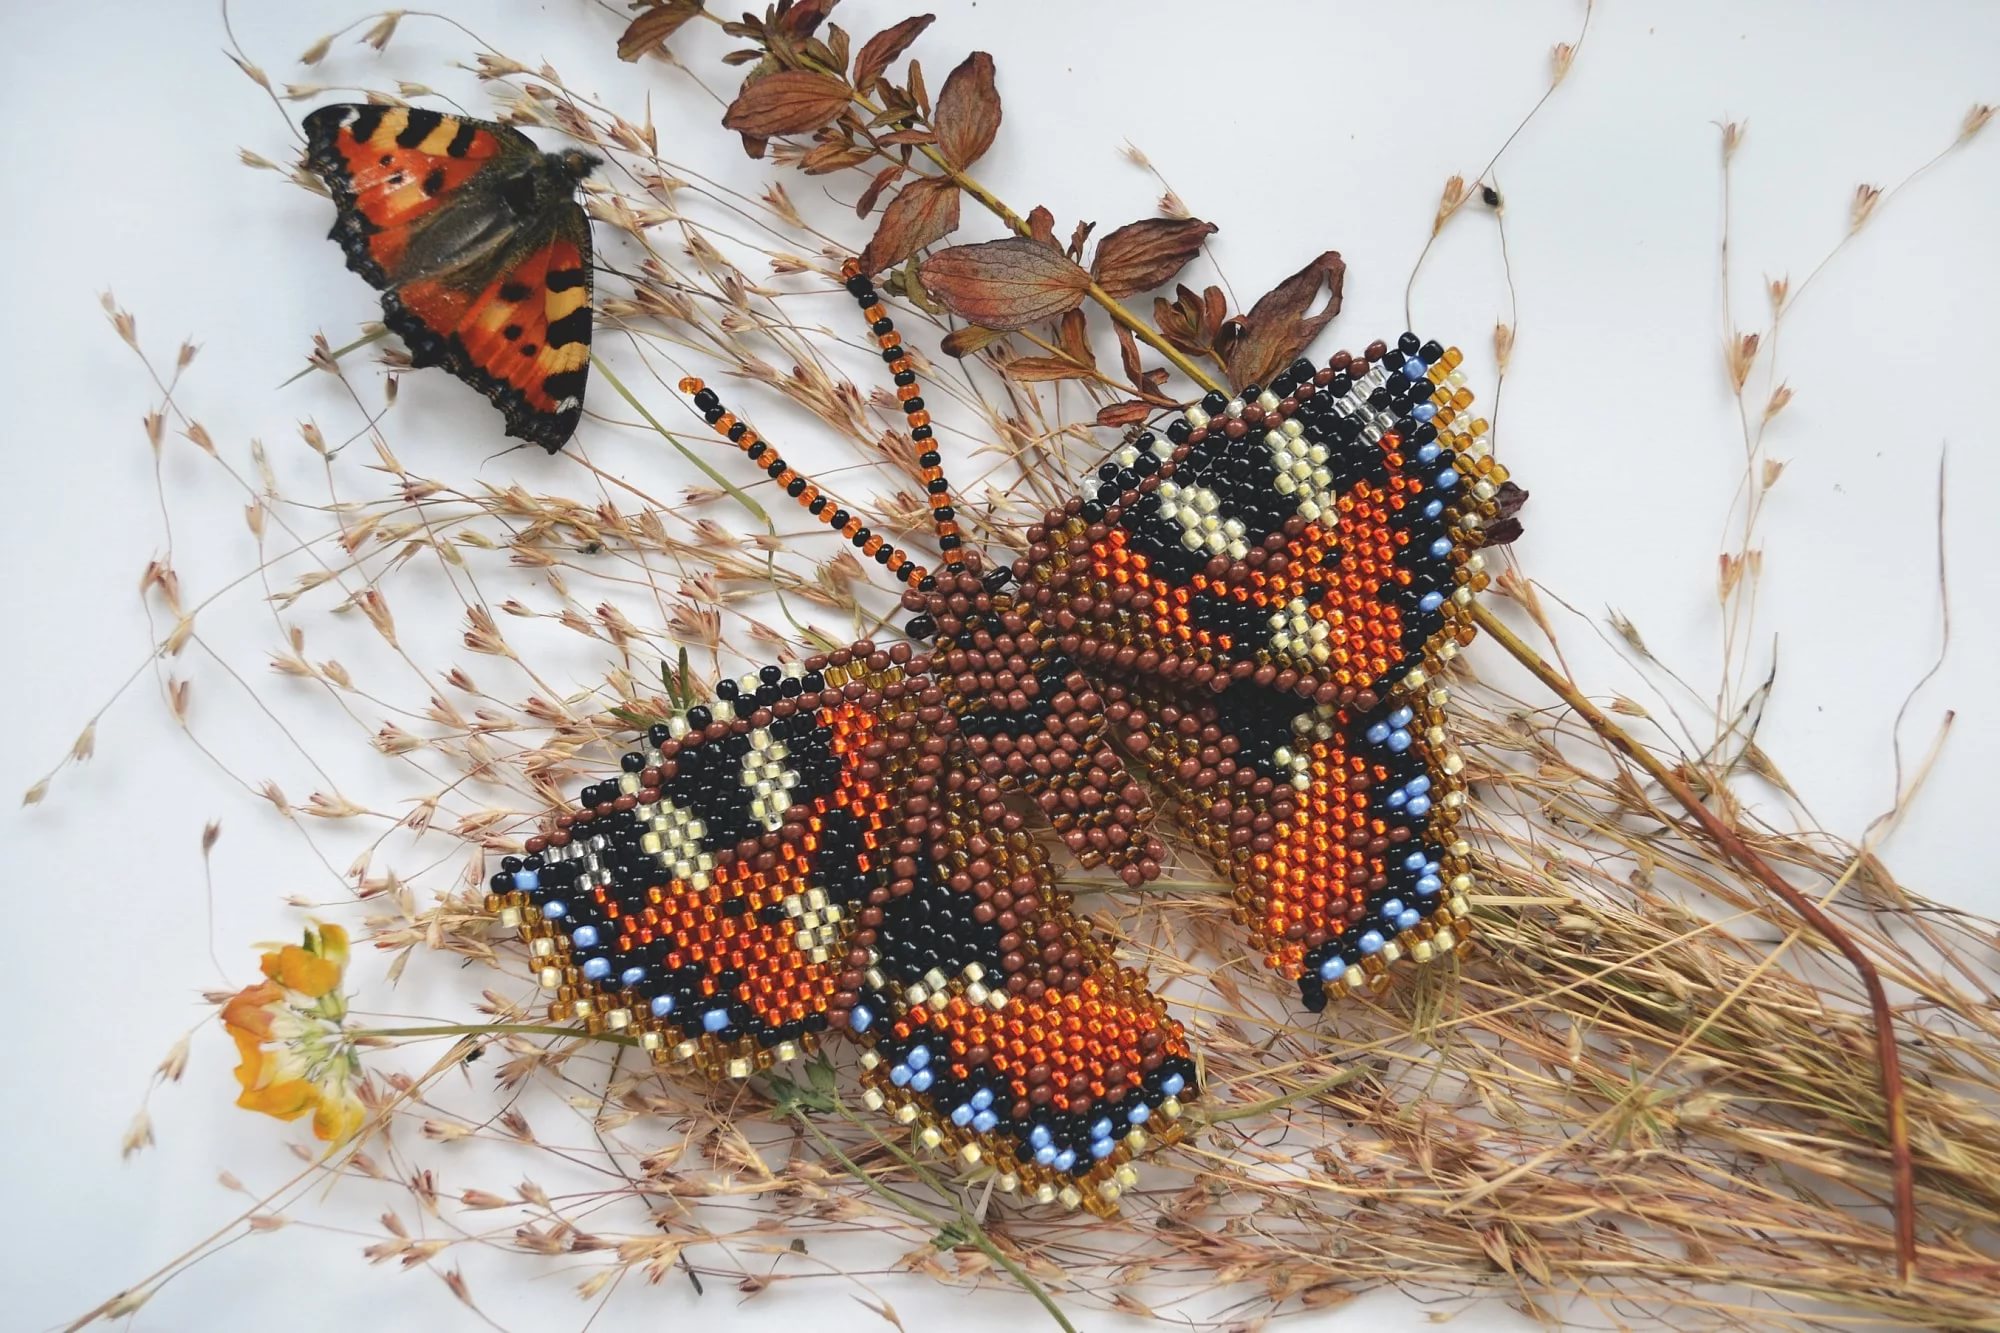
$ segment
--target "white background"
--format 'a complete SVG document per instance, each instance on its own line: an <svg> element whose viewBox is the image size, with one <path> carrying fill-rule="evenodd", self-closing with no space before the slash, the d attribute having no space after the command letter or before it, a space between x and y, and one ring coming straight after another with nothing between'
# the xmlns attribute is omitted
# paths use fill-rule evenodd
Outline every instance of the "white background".
<svg viewBox="0 0 2000 1333"><path fill-rule="evenodd" d="M1984 4L1615 2L1601 5L1570 77L1500 162L1520 336L1499 422L1502 454L1532 493L1521 563L1583 616L1561 621L1572 664L1593 694L1656 698L1597 641L1606 607L1618 607L1706 700L1719 660L1714 564L1743 455L1723 372L1718 120L1748 122L1734 194L1738 321L1763 328L1762 275L1802 277L1840 238L1857 183L1893 184L1948 143L1971 102L2000 100L2000 9ZM105 325L96 294L113 288L163 362L184 334L202 343L188 396L219 441L290 441L324 389L276 390L318 329L343 342L375 304L324 239L326 205L235 160L240 145L283 159L290 142L264 95L230 67L212 3L10 5L0 70L8 139L4 385L8 422L4 792L21 792L63 753L86 718L144 659L148 631L133 589L162 542L141 415L153 402L139 368ZM1770 508L1760 634L1779 651L1778 684L1761 739L1828 829L1853 838L1891 802L1891 723L1940 647L1934 514L1939 453L1949 445L1953 640L1943 668L1910 708L1904 749L1921 756L1949 708L1957 720L1920 802L1885 848L1889 864L1916 890L1969 908L2000 910L1984 837L2000 744L1991 666L1999 639L1990 498L2000 478L1989 386L2000 347L2000 130L1992 130L1897 197L1818 279L1786 331L1779 373L1797 393L1769 440L1790 465ZM1351 267L1337 346L1400 331L1403 287L1448 174L1475 174L1547 85L1549 45L1576 38L1578 1L1415 4L985 2L945 10L917 50L935 74L973 46L996 55L1007 123L982 173L1003 198L1113 225L1150 213L1158 186L1116 153L1125 139L1141 145L1197 214L1221 224L1214 252L1244 303L1322 248L1342 249ZM0 1327L43 1328L87 1308L235 1212L216 1171L267 1184L293 1169L275 1126L228 1109L230 1052L212 1025L198 1032L188 1084L155 1098L161 1146L123 1163L116 1146L153 1064L199 1015L198 989L248 980L251 942L295 929L279 898L326 886L270 813L187 744L144 681L103 723L96 760L61 777L46 806L6 814L12 943L1 982L12 1019L5 1089ZM228 1249L154 1298L138 1328L471 1327L471 1319L430 1276L364 1268L361 1235L296 1228ZM774 169L742 158L706 97L668 69L613 60L618 15L581 1L448 0L445 8L500 46L637 115L649 90L672 151L754 194ZM311 76L289 62L316 37L363 12L338 0L237 5L237 35L277 79L382 86L410 77L481 101L444 63L464 41L412 19L385 58L347 41ZM1464 346L1475 387L1490 387L1490 329L1510 308L1491 221L1474 208L1441 241L1414 294L1418 329ZM828 1286L783 1287L745 1303L724 1286L698 1303L672 1283L621 1293L607 1318L654 1327L689 1318L737 1327L880 1325ZM458 433L447 448L403 430L418 467L558 484L560 463L497 448L491 411L441 375L407 381L411 410ZM581 1327L572 1269L513 1263L471 1271L486 1308L506 1327ZM1011 1295L975 1299L913 1279L877 1282L911 1327L1006 1328L1039 1315ZM200 596L244 571L246 539L220 521L177 533L183 580ZM227 691L208 688L203 728L249 772L296 769L296 755L245 751L269 732L231 723ZM212 633L240 668L259 672L271 622L220 609ZM208 819L223 820L211 933L196 842ZM836 16L859 40L912 6L852 0ZM706 32L685 49L713 88L734 87ZM184 440L167 449L170 482L213 480ZM1420 1325L1424 1312L1385 1297L1343 1314ZM633 473L665 493L684 478L650 454ZM967 240L998 233L968 214ZM351 728L314 749L353 748Z"/></svg>

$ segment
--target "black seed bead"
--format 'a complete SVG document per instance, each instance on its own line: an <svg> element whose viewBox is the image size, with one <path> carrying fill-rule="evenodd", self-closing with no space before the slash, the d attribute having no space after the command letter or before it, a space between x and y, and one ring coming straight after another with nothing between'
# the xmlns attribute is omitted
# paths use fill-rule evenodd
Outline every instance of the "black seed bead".
<svg viewBox="0 0 2000 1333"><path fill-rule="evenodd" d="M788 496L795 498L802 495L807 483L801 478L795 477L792 481L787 484L786 489Z"/></svg>
<svg viewBox="0 0 2000 1333"><path fill-rule="evenodd" d="M1254 382L1243 387L1238 396L1247 403L1255 400L1262 391L1262 387Z"/></svg>
<svg viewBox="0 0 2000 1333"><path fill-rule="evenodd" d="M646 767L646 760L644 754L636 752L630 752L622 756L621 767L625 773L638 773Z"/></svg>
<svg viewBox="0 0 2000 1333"><path fill-rule="evenodd" d="M815 517L819 516L825 509L828 503L824 496L816 496L808 507L808 512Z"/></svg>
<svg viewBox="0 0 2000 1333"><path fill-rule="evenodd" d="M933 510L934 521L939 522L952 521L955 517L955 509L951 506L944 506Z"/></svg>
<svg viewBox="0 0 2000 1333"><path fill-rule="evenodd" d="M1421 348L1422 342L1415 333L1406 331L1399 337L1397 345L1399 350L1407 357L1416 355Z"/></svg>
<svg viewBox="0 0 2000 1333"><path fill-rule="evenodd" d="M1141 452L1135 460L1131 469L1141 477L1149 476L1159 468L1160 460L1150 452Z"/></svg>
<svg viewBox="0 0 2000 1333"><path fill-rule="evenodd" d="M949 482L944 478L940 477L928 483L927 488L931 494L941 494L949 491Z"/></svg>
<svg viewBox="0 0 2000 1333"><path fill-rule="evenodd" d="M1353 387L1352 377L1345 372L1337 372L1332 377L1326 387L1329 394L1334 397L1341 397L1351 392Z"/></svg>
<svg viewBox="0 0 2000 1333"><path fill-rule="evenodd" d="M768 465L766 470L768 476L774 479L781 475L786 468L782 461L775 461Z"/></svg>
<svg viewBox="0 0 2000 1333"><path fill-rule="evenodd" d="M727 429L727 438L733 442L740 442L742 438L747 432L747 428L740 420Z"/></svg>
<svg viewBox="0 0 2000 1333"><path fill-rule="evenodd" d="M925 441L933 438L933 429L928 425L916 427L911 430L911 437L913 441Z"/></svg>
<svg viewBox="0 0 2000 1333"><path fill-rule="evenodd" d="M903 401L902 408L906 414L912 414L925 410L926 405L924 400L920 395Z"/></svg>
<svg viewBox="0 0 2000 1333"><path fill-rule="evenodd" d="M698 705L688 710L687 720L691 728L704 728L709 725L712 720L712 715L707 707Z"/></svg>
<svg viewBox="0 0 2000 1333"><path fill-rule="evenodd" d="M962 544L961 538L955 535L947 535L939 537L939 545L941 550L949 551L959 548Z"/></svg>
<svg viewBox="0 0 2000 1333"><path fill-rule="evenodd" d="M893 552L891 547L885 545L877 549L874 558L877 563L886 566L892 557Z"/></svg>
<svg viewBox="0 0 2000 1333"><path fill-rule="evenodd" d="M650 742L656 747L665 743L672 736L669 728L664 724L655 724L649 728L647 735Z"/></svg>
<svg viewBox="0 0 2000 1333"><path fill-rule="evenodd" d="M1210 390L1201 401L1201 407L1212 417L1223 412L1227 405L1228 400L1219 390Z"/></svg>
<svg viewBox="0 0 2000 1333"><path fill-rule="evenodd" d="M724 678L717 683L715 690L717 697L724 700L733 701L739 696L740 687L734 679Z"/></svg>
<svg viewBox="0 0 2000 1333"><path fill-rule="evenodd" d="M1005 566L999 566L989 571L983 576L982 583L988 592L999 591L1012 582L1014 577L1011 569Z"/></svg>
<svg viewBox="0 0 2000 1333"><path fill-rule="evenodd" d="M919 467L936 467L941 465L941 458L938 452L934 450L928 450L918 456Z"/></svg>
<svg viewBox="0 0 2000 1333"><path fill-rule="evenodd" d="M850 540L853 545L857 548L863 547L872 535L865 526L858 529Z"/></svg>
<svg viewBox="0 0 2000 1333"><path fill-rule="evenodd" d="M1100 520L1104 517L1106 510L1104 505L1095 500L1084 501L1081 510L1081 515L1088 521L1094 522Z"/></svg>
<svg viewBox="0 0 2000 1333"><path fill-rule="evenodd" d="M511 875L506 873L497 873L489 879L489 887L491 891L502 894L512 891L514 886Z"/></svg>
<svg viewBox="0 0 2000 1333"><path fill-rule="evenodd" d="M1297 385L1297 380L1288 373L1282 373L1272 381L1270 388L1272 392L1282 399L1290 396Z"/></svg>
<svg viewBox="0 0 2000 1333"><path fill-rule="evenodd" d="M519 871L522 867L521 858L512 855L501 858L501 870L510 874Z"/></svg>
<svg viewBox="0 0 2000 1333"><path fill-rule="evenodd" d="M712 390L705 388L695 394L693 400L695 406L704 412L720 406L719 398Z"/></svg>
<svg viewBox="0 0 2000 1333"><path fill-rule="evenodd" d="M877 336L885 335L893 331L893 324L886 316L870 325L870 332Z"/></svg>
<svg viewBox="0 0 2000 1333"><path fill-rule="evenodd" d="M1303 383L1312 379L1316 372L1316 368L1310 359L1305 357L1300 357L1288 367L1288 373L1296 382Z"/></svg>
<svg viewBox="0 0 2000 1333"><path fill-rule="evenodd" d="M761 440L752 444L746 451L746 457L752 461L757 461L768 451L768 447Z"/></svg>
<svg viewBox="0 0 2000 1333"><path fill-rule="evenodd" d="M778 685L783 678L782 669L776 665L766 665L760 669L758 674L760 682L765 685Z"/></svg>
<svg viewBox="0 0 2000 1333"><path fill-rule="evenodd" d="M836 508L833 514L828 521L830 526L837 529L844 527L849 520L850 516L844 508Z"/></svg>
<svg viewBox="0 0 2000 1333"><path fill-rule="evenodd" d="M846 280L845 289L864 305L873 303L874 293L871 279L865 275L858 274Z"/></svg>
<svg viewBox="0 0 2000 1333"><path fill-rule="evenodd" d="M917 378L914 371L907 371L897 372L893 377L893 383L898 387L905 387L915 383Z"/></svg>
<svg viewBox="0 0 2000 1333"><path fill-rule="evenodd" d="M802 692L804 687L800 679L796 677L786 677L779 682L779 693L782 698L797 698Z"/></svg>
<svg viewBox="0 0 2000 1333"><path fill-rule="evenodd" d="M1098 469L1098 477L1102 480L1108 482L1115 480L1120 472L1118 465L1114 462L1107 462Z"/></svg>
<svg viewBox="0 0 2000 1333"><path fill-rule="evenodd" d="M1419 351L1417 356L1427 365L1435 364L1442 358L1445 349L1435 340L1425 341Z"/></svg>
<svg viewBox="0 0 2000 1333"><path fill-rule="evenodd" d="M711 425L715 424L724 415L724 411L718 404L704 409L702 413L705 422Z"/></svg>
<svg viewBox="0 0 2000 1333"><path fill-rule="evenodd" d="M905 353L904 348L899 344L882 350L882 357L885 363L891 363L904 357Z"/></svg>

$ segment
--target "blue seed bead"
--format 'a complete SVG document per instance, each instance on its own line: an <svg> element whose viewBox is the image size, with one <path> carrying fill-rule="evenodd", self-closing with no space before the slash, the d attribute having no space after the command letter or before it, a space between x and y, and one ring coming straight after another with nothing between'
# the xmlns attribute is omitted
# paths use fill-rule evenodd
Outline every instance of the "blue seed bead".
<svg viewBox="0 0 2000 1333"><path fill-rule="evenodd" d="M1389 735L1386 742L1387 746L1391 751L1399 753L1408 749L1412 742L1411 736L1407 731L1396 730Z"/></svg>
<svg viewBox="0 0 2000 1333"><path fill-rule="evenodd" d="M669 995L661 995L653 998L650 1005L651 1012L656 1017L664 1017L671 1013L675 1006L675 999Z"/></svg>
<svg viewBox="0 0 2000 1333"><path fill-rule="evenodd" d="M1370 727L1365 734L1365 739L1372 744L1382 744L1387 740L1390 733L1389 727L1381 722Z"/></svg>
<svg viewBox="0 0 2000 1333"><path fill-rule="evenodd" d="M1432 807L1430 799L1426 796L1417 796L1409 799L1406 805L1406 812L1412 816L1420 818L1429 813Z"/></svg>
<svg viewBox="0 0 2000 1333"><path fill-rule="evenodd" d="M1416 357L1410 357L1404 364L1402 372L1405 376L1414 382L1422 381L1426 378L1428 368L1422 360Z"/></svg>
<svg viewBox="0 0 2000 1333"><path fill-rule="evenodd" d="M1039 1149L1050 1146L1052 1142L1052 1134L1046 1125L1038 1124L1031 1129L1029 1137L1029 1142L1031 1146Z"/></svg>
<svg viewBox="0 0 2000 1333"><path fill-rule="evenodd" d="M1434 442L1422 446L1417 453L1418 462L1428 463L1438 457L1442 451L1442 447Z"/></svg>
<svg viewBox="0 0 2000 1333"><path fill-rule="evenodd" d="M560 900L552 900L540 906L541 915L549 919L560 919L567 914L567 904Z"/></svg>
<svg viewBox="0 0 2000 1333"><path fill-rule="evenodd" d="M595 947L599 940L598 931L594 926L586 924L577 928L572 935L572 942L575 947L585 949Z"/></svg>
<svg viewBox="0 0 2000 1333"><path fill-rule="evenodd" d="M1428 422L1435 417L1437 409L1433 404L1427 402L1414 407L1411 414L1413 418L1420 423Z"/></svg>
<svg viewBox="0 0 2000 1333"><path fill-rule="evenodd" d="M909 1087L916 1092L924 1092L933 1084L934 1076L929 1069L916 1070L911 1076Z"/></svg>
<svg viewBox="0 0 2000 1333"><path fill-rule="evenodd" d="M864 1032L875 1021L871 1010L865 1006L857 1004L850 1012L849 1019L849 1027L856 1032Z"/></svg>
<svg viewBox="0 0 2000 1333"><path fill-rule="evenodd" d="M1440 537L1433 542L1428 550L1433 557L1443 558L1451 553L1453 545L1449 537Z"/></svg>
<svg viewBox="0 0 2000 1333"><path fill-rule="evenodd" d="M1400 898L1391 898L1382 904L1381 915L1387 918L1393 919L1403 911L1404 905Z"/></svg>
<svg viewBox="0 0 2000 1333"><path fill-rule="evenodd" d="M645 969L641 966L634 966L626 969L620 976L621 984L628 987L636 985L645 978Z"/></svg>
<svg viewBox="0 0 2000 1333"><path fill-rule="evenodd" d="M1448 468L1438 474L1436 484L1443 489L1449 489L1455 486L1459 480L1459 474L1453 469Z"/></svg>
<svg viewBox="0 0 2000 1333"><path fill-rule="evenodd" d="M975 1131L983 1133L992 1131L999 1123L999 1117L990 1110L980 1110L973 1117L972 1126Z"/></svg>
<svg viewBox="0 0 2000 1333"><path fill-rule="evenodd" d="M514 886L518 891L531 892L539 888L540 883L538 871L525 869L514 873L513 880Z"/></svg>
<svg viewBox="0 0 2000 1333"><path fill-rule="evenodd" d="M1071 1149L1066 1148L1055 1155L1053 1164L1058 1170L1067 1171L1074 1166L1076 1159L1076 1153Z"/></svg>
<svg viewBox="0 0 2000 1333"><path fill-rule="evenodd" d="M1411 780L1406 786L1407 790L1414 795L1428 792L1431 787L1431 779L1426 775L1421 775Z"/></svg>
<svg viewBox="0 0 2000 1333"><path fill-rule="evenodd" d="M1357 943L1361 952L1365 954L1373 954L1379 952L1385 944L1385 940L1382 934L1374 930L1369 930L1360 937Z"/></svg>
<svg viewBox="0 0 2000 1333"><path fill-rule="evenodd" d="M919 1045L912 1048L906 1058L906 1062L912 1070L922 1069L929 1064L931 1056L927 1046Z"/></svg>
<svg viewBox="0 0 2000 1333"><path fill-rule="evenodd" d="M705 1031L709 1033L716 1033L727 1027L729 1023L729 1017L726 1009L716 1008L704 1013L702 1022Z"/></svg>
<svg viewBox="0 0 2000 1333"><path fill-rule="evenodd" d="M1090 1130L1092 1138L1106 1138L1112 1133L1114 1127L1112 1121L1106 1117L1100 1119L1092 1125Z"/></svg>
<svg viewBox="0 0 2000 1333"><path fill-rule="evenodd" d="M1399 789L1389 794L1385 803L1392 809L1401 809L1407 802L1408 798L1406 793Z"/></svg>
<svg viewBox="0 0 2000 1333"><path fill-rule="evenodd" d="M586 962L582 970L583 978L590 980L600 980L608 976L611 970L611 965L609 961L603 958L595 958Z"/></svg>
<svg viewBox="0 0 2000 1333"><path fill-rule="evenodd" d="M1346 963L1340 957L1329 957L1321 965L1319 970L1322 981L1330 983L1337 981L1342 977L1347 969Z"/></svg>
<svg viewBox="0 0 2000 1333"><path fill-rule="evenodd" d="M1162 1089L1167 1096L1177 1097L1185 1087L1185 1077L1175 1072L1162 1082Z"/></svg>
<svg viewBox="0 0 2000 1333"><path fill-rule="evenodd" d="M912 1076L911 1072L906 1065L898 1064L891 1069L890 1076L891 1081L895 1086L902 1087L908 1085Z"/></svg>
<svg viewBox="0 0 2000 1333"><path fill-rule="evenodd" d="M1415 886L1416 892L1426 896L1433 895L1439 892L1442 886L1441 879L1434 875L1426 875L1418 879Z"/></svg>
<svg viewBox="0 0 2000 1333"><path fill-rule="evenodd" d="M1411 853L1406 858L1404 864L1406 869L1421 871L1425 869L1428 859L1426 852L1420 850Z"/></svg>
<svg viewBox="0 0 2000 1333"><path fill-rule="evenodd" d="M967 1105L960 1105L951 1112L950 1119L954 1125L962 1128L970 1125L974 1114L971 1108Z"/></svg>
<svg viewBox="0 0 2000 1333"><path fill-rule="evenodd" d="M991 1106L994 1098L992 1090L986 1088L980 1088L973 1093L969 1103L975 1111L984 1110Z"/></svg>
<svg viewBox="0 0 2000 1333"><path fill-rule="evenodd" d="M1426 504L1422 512L1428 517L1437 518L1443 511L1444 505L1441 500L1433 499Z"/></svg>
<svg viewBox="0 0 2000 1333"><path fill-rule="evenodd" d="M1101 1159L1109 1156L1115 1149L1115 1142L1108 1138L1099 1138L1092 1141L1090 1148L1091 1153L1094 1158Z"/></svg>
<svg viewBox="0 0 2000 1333"><path fill-rule="evenodd" d="M1129 1114L1130 1123L1134 1125L1142 1125L1150 1119L1152 1109L1140 1102L1132 1107Z"/></svg>
<svg viewBox="0 0 2000 1333"><path fill-rule="evenodd" d="M1057 1157L1056 1149L1052 1146L1042 1146L1035 1151L1034 1158L1036 1163L1043 1166L1049 1166L1053 1165Z"/></svg>
<svg viewBox="0 0 2000 1333"><path fill-rule="evenodd" d="M1400 728L1408 726L1414 718L1413 710L1407 707L1397 709L1387 720L1390 726Z"/></svg>
<svg viewBox="0 0 2000 1333"><path fill-rule="evenodd" d="M1423 596L1419 603L1419 610L1425 613L1435 612L1441 607L1445 599L1441 592L1433 591Z"/></svg>
<svg viewBox="0 0 2000 1333"><path fill-rule="evenodd" d="M1421 915L1413 908L1400 913L1396 920L1396 926L1401 930L1407 930L1417 925L1421 920Z"/></svg>

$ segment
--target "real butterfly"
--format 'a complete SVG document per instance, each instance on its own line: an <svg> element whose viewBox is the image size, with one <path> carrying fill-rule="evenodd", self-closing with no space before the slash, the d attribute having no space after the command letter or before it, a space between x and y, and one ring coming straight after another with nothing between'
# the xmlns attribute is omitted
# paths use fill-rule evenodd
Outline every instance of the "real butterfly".
<svg viewBox="0 0 2000 1333"><path fill-rule="evenodd" d="M556 1019L632 1034L659 1059L742 1078L814 1048L829 1031L860 1041L864 1100L1031 1199L1107 1212L1136 1178L1133 1155L1183 1132L1183 1107L1200 1092L1195 1051L1162 1000L1075 911L1030 818L1042 818L1084 867L1107 866L1135 886L1162 873L1155 818L1173 818L1226 875L1253 944L1308 1005L1385 981L1392 962L1440 957L1465 937L1471 860L1452 828L1464 796L1460 762L1444 738L1438 669L1472 633L1463 609L1481 585L1483 526L1502 515L1504 471L1487 456L1454 351L1410 335L1190 406L1159 434L1137 432L1101 466L1094 484L1031 528L1024 556L992 570L966 548L913 365L869 280L851 264L846 276L894 379L929 494L943 567L932 573L821 492L696 379L682 382L704 417L804 507L905 584L909 642L854 645L720 683L715 698L655 723L612 776L589 786L493 875L488 907L525 936Z"/></svg>
<svg viewBox="0 0 2000 1333"><path fill-rule="evenodd" d="M385 324L405 342L415 366L441 366L488 396L505 416L506 432L557 453L569 440L581 415L591 336L591 239L587 215L575 197L577 186L600 161L578 149L546 154L514 127L421 109L370 104L338 104L318 108L306 116L307 165L328 186L338 213L330 237L342 246L348 267L381 291Z"/></svg>

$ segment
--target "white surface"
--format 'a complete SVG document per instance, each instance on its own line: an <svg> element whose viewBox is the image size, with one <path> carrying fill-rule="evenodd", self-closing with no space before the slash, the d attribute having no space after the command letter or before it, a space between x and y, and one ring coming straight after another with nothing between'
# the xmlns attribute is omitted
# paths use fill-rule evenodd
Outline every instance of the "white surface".
<svg viewBox="0 0 2000 1333"><path fill-rule="evenodd" d="M1717 120L1748 122L1734 198L1738 319L1762 327L1761 274L1802 276L1839 239L1857 182L1893 183L1950 141L1969 103L1999 100L2000 10L1973 1L1925 6L1919 20L1863 3L1738 4L1602 5L1571 76L1500 164L1521 332L1499 422L1503 455L1533 494L1523 565L1587 617L1617 606L1706 699L1717 673L1714 561L1742 455L1722 371ZM218 440L284 439L325 401L274 390L319 328L341 342L374 304L324 240L324 204L236 163L239 144L284 158L288 142L267 101L225 61L213 4L36 5L10 14L0 71L10 133L4 371L9 448L5 792L20 792L64 751L87 715L143 660L148 629L133 596L139 570L162 546L140 416L153 402L136 365L104 325L95 295L112 287L162 362L184 332L203 344L188 396ZM2000 464L1985 388L2000 352L2000 129L1992 129L1889 205L1819 279L1786 333L1781 372L1798 396L1771 432L1772 453L1793 460L1769 511L1761 632L1781 645L1779 686L1761 739L1828 827L1852 838L1890 802L1891 722L1939 647L1933 516L1938 451L1951 446L1954 641L1947 662L1912 708L1904 746L1921 755L1946 708L1958 718L1926 792L1886 855L1913 888L1970 908L2000 910L2000 889L1969 857L2000 751L1990 666L2000 642L1988 511ZM917 49L935 72L975 45L996 55L1007 123L982 173L1005 199L1114 224L1150 213L1156 185L1115 153L1126 138L1143 147L1196 213L1222 225L1215 252L1244 302L1325 246L1349 259L1348 307L1327 340L1356 345L1402 329L1402 289L1447 175L1477 171L1547 83L1547 47L1575 36L1578 4L987 4L948 9ZM116 1145L154 1062L198 1013L196 991L215 984L196 842L205 820L222 819L213 938L232 985L247 979L247 942L292 930L282 894L327 895L324 876L263 807L180 738L144 684L105 720L93 764L63 776L45 807L6 814L14 943L4 985L14 1019L0 1119L7 1129L1 1326L40 1328L82 1311L229 1216L240 1203L213 1183L224 1167L256 1186L292 1169L272 1125L228 1109L230 1052L212 1025L199 1032L187 1085L154 1098L161 1146L125 1164ZM474 1323L432 1277L363 1268L359 1235L297 1227L232 1247L155 1297L137 1328L467 1327ZM753 193L774 169L741 158L705 98L664 68L615 62L616 15L578 0L533 5L453 0L446 8L501 46L637 113L647 89L676 151ZM1417 327L1464 346L1475 386L1490 387L1488 332L1508 303L1490 221L1468 215L1441 240L1415 293ZM609 1317L654 1325L691 1317L742 1327L874 1325L835 1285L778 1286L754 1300L672 1284L621 1292ZM405 384L413 408L461 437L409 448L434 475L461 464L486 479L554 477L557 465L523 452L492 459L490 410L438 375ZM355 86L412 78L481 101L444 63L464 41L412 19L385 59L346 43L314 80ZM506 1327L581 1327L574 1268L467 1267L485 1307ZM237 34L277 79L304 78L288 58L361 9L320 1L239 5ZM912 1327L1008 1328L1036 1316L1028 1303L891 1278L873 1282ZM228 721L229 691L212 664L193 664L204 734L249 772L301 770L266 727ZM183 581L198 597L245 570L247 540L222 523L176 534ZM237 666L255 673L271 636L247 585L204 626ZM1563 622L1572 664L1592 691L1652 698L1577 619ZM859 39L915 6L851 0L837 16ZM1373 1298L1348 1316L1417 1327L1424 1311ZM706 33L688 57L714 88L734 87ZM170 481L213 480L184 441L169 443ZM666 492L684 478L655 457L645 480ZM352 752L345 728L314 753Z"/></svg>

